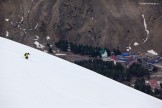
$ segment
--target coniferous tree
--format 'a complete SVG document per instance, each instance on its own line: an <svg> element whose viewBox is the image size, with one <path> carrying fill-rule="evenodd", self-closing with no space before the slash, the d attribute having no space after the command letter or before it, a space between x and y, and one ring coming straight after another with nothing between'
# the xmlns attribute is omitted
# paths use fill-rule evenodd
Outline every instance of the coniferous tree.
<svg viewBox="0 0 162 108"><path fill-rule="evenodd" d="M110 56L111 56L111 53L110 49L106 48L103 48L107 51L107 55Z"/></svg>
<svg viewBox="0 0 162 108"><path fill-rule="evenodd" d="M73 42L68 43L70 42L63 40L59 40L59 41L55 43L56 47L57 47L64 51L67 51L67 48L70 44L70 48L71 52L75 53L76 54L87 55L91 57L99 57L97 56L101 57L100 50L101 52L101 48L99 47L94 47L86 45L80 45L82 44L77 45L72 43ZM108 54L109 57L110 55L110 50L107 48L105 48Z"/></svg>
<svg viewBox="0 0 162 108"><path fill-rule="evenodd" d="M160 86L162 90L162 83L160 83Z"/></svg>
<svg viewBox="0 0 162 108"><path fill-rule="evenodd" d="M149 76L149 71L148 70L144 68L139 64L134 63L134 64L131 65L127 71L127 73L131 74L130 75L138 77Z"/></svg>
<svg viewBox="0 0 162 108"><path fill-rule="evenodd" d="M145 92L145 88L146 84L145 86L145 80L143 79L137 79L135 83L135 84L134 88L140 91Z"/></svg>
<svg viewBox="0 0 162 108"><path fill-rule="evenodd" d="M159 95L160 94L160 90L156 89L154 91L154 95Z"/></svg>
<svg viewBox="0 0 162 108"><path fill-rule="evenodd" d="M48 51L49 53L53 53L51 46L50 48L49 46Z"/></svg>
<svg viewBox="0 0 162 108"><path fill-rule="evenodd" d="M59 41L55 43L56 47L60 48L62 51L67 51L68 47L68 41L63 40L59 40Z"/></svg>
<svg viewBox="0 0 162 108"><path fill-rule="evenodd" d="M147 94L153 95L151 94L153 93L151 88L150 85L146 85L145 87L145 91L143 91Z"/></svg>
<svg viewBox="0 0 162 108"><path fill-rule="evenodd" d="M159 97L159 99L161 99L162 101L162 92L161 90Z"/></svg>
<svg viewBox="0 0 162 108"><path fill-rule="evenodd" d="M116 49L116 55L121 55L121 53L120 49Z"/></svg>
<svg viewBox="0 0 162 108"><path fill-rule="evenodd" d="M136 80L134 88L138 90L148 94L150 95L154 94L153 93L150 86L145 84L145 80L142 78L143 79L138 79Z"/></svg>

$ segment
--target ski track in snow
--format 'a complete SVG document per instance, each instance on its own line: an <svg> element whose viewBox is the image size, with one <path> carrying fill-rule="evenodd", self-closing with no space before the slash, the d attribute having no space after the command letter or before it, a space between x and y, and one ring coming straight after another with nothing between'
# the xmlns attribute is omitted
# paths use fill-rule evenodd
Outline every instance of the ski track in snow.
<svg viewBox="0 0 162 108"><path fill-rule="evenodd" d="M147 34L147 36L145 40L144 39L144 43L148 40L149 36L149 30L148 30L145 18L144 14L142 14L142 16L144 20L144 24L145 30Z"/></svg>

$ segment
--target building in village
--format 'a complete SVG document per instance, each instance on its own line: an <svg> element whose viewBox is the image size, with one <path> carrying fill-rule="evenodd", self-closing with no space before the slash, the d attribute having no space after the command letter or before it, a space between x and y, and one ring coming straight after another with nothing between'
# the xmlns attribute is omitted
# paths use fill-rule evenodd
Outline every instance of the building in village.
<svg viewBox="0 0 162 108"><path fill-rule="evenodd" d="M144 67L150 71L152 71L156 65L157 68L157 64L159 67L159 63L162 62L162 58L160 56L149 53L146 53L145 56L142 57L141 60L142 58L142 63L141 63L143 67Z"/></svg>
<svg viewBox="0 0 162 108"><path fill-rule="evenodd" d="M161 85L162 81L152 80L148 80L144 82L146 83L145 84L150 86L153 92L155 89L161 89L160 83Z"/></svg>
<svg viewBox="0 0 162 108"><path fill-rule="evenodd" d="M115 56L112 52L110 57L107 57L107 53L104 53L107 51L104 50L102 50L100 51L101 55L103 61L112 61L115 63L113 64L120 63L126 67L126 68L130 68L128 67L130 66L134 63L137 63L137 59L138 55L135 54L123 53L121 55L117 55Z"/></svg>
<svg viewBox="0 0 162 108"><path fill-rule="evenodd" d="M150 71L152 71L156 65L160 66L162 69L162 65L160 65L158 64L162 62L162 57L158 56L159 55L154 55L150 53L146 53L144 56L140 56L139 54L129 52L129 53L127 52L123 53L120 55L114 55L112 52L110 57L109 58L107 53L106 50L102 50L100 51L101 55L103 61L112 61L115 63L113 64L120 63L126 67L127 68L128 68L134 63L141 63L143 67L149 70ZM141 62L138 61L140 60Z"/></svg>
<svg viewBox="0 0 162 108"><path fill-rule="evenodd" d="M115 66L116 64L117 59L113 52L111 52L111 56L109 57L108 58L107 51L106 50L102 50L100 51L101 55L103 61L108 61L112 62L110 61L114 62Z"/></svg>
<svg viewBox="0 0 162 108"><path fill-rule="evenodd" d="M142 61L141 65L142 63L142 67L145 67L143 68L150 70L148 71L153 71L153 70L155 66L151 63L144 61Z"/></svg>
<svg viewBox="0 0 162 108"><path fill-rule="evenodd" d="M122 54L117 56L117 62L121 63L122 64L127 68L129 68L133 63L137 63L138 61L137 62L138 55L134 54L126 53L122 53Z"/></svg>
<svg viewBox="0 0 162 108"><path fill-rule="evenodd" d="M125 63L125 67L128 68L134 63L137 63L137 61L138 63L137 58L130 57Z"/></svg>
<svg viewBox="0 0 162 108"><path fill-rule="evenodd" d="M100 52L102 59L104 60L108 57L107 52L107 51L102 49Z"/></svg>
<svg viewBox="0 0 162 108"><path fill-rule="evenodd" d="M160 56L149 53L146 53L144 57L143 56L143 60L152 64L159 63L161 60L162 62L162 58Z"/></svg>

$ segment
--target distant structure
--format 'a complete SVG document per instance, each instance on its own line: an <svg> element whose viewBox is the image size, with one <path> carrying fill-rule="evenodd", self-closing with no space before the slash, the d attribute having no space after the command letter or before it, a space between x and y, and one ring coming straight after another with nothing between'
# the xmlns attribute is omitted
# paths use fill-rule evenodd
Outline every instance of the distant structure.
<svg viewBox="0 0 162 108"><path fill-rule="evenodd" d="M149 70L149 71L153 71L151 70L155 69L153 68L158 66L161 67L162 56L161 58L160 56L149 53L147 53L143 56L142 61L142 66Z"/></svg>
<svg viewBox="0 0 162 108"><path fill-rule="evenodd" d="M108 57L107 52L107 51L102 49L100 52L101 54L102 59L104 59Z"/></svg>
<svg viewBox="0 0 162 108"><path fill-rule="evenodd" d="M107 57L107 52L105 50L101 50L100 52L102 57L102 60L105 61L112 61L116 66L116 63L121 63L124 67L129 68L133 63L137 63L138 61L137 62L138 54L128 53L127 52L123 53L120 55L114 55L113 51L112 53L111 51L111 56L109 57Z"/></svg>
<svg viewBox="0 0 162 108"><path fill-rule="evenodd" d="M131 53L133 54L129 53L125 52L127 53L122 53L122 54L117 56L117 62L121 63L122 64L127 68L129 68L133 63L137 63L138 61L137 60L138 56L139 55L135 54Z"/></svg>
<svg viewBox="0 0 162 108"><path fill-rule="evenodd" d="M155 89L160 89L160 83L162 83L161 81L153 80L147 80L149 81L145 81L145 84L150 86L153 92Z"/></svg>
<svg viewBox="0 0 162 108"><path fill-rule="evenodd" d="M114 52L111 52L111 56L114 56Z"/></svg>
<svg viewBox="0 0 162 108"><path fill-rule="evenodd" d="M149 53L146 53L144 59L146 61L152 64L160 62L162 60L160 56Z"/></svg>

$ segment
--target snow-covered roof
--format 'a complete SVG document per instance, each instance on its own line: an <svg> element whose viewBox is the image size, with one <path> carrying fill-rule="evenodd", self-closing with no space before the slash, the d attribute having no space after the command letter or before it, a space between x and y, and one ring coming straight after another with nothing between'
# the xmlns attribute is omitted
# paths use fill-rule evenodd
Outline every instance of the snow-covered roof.
<svg viewBox="0 0 162 108"><path fill-rule="evenodd" d="M148 50L147 52L154 55L158 55L157 52L156 52L153 50Z"/></svg>
<svg viewBox="0 0 162 108"><path fill-rule="evenodd" d="M0 108L162 108L162 101L146 94L112 80L87 69L81 67L69 62L59 58L46 53L12 41L0 37L0 50L1 48L0 58ZM28 61L23 57L26 52L30 53Z"/></svg>

